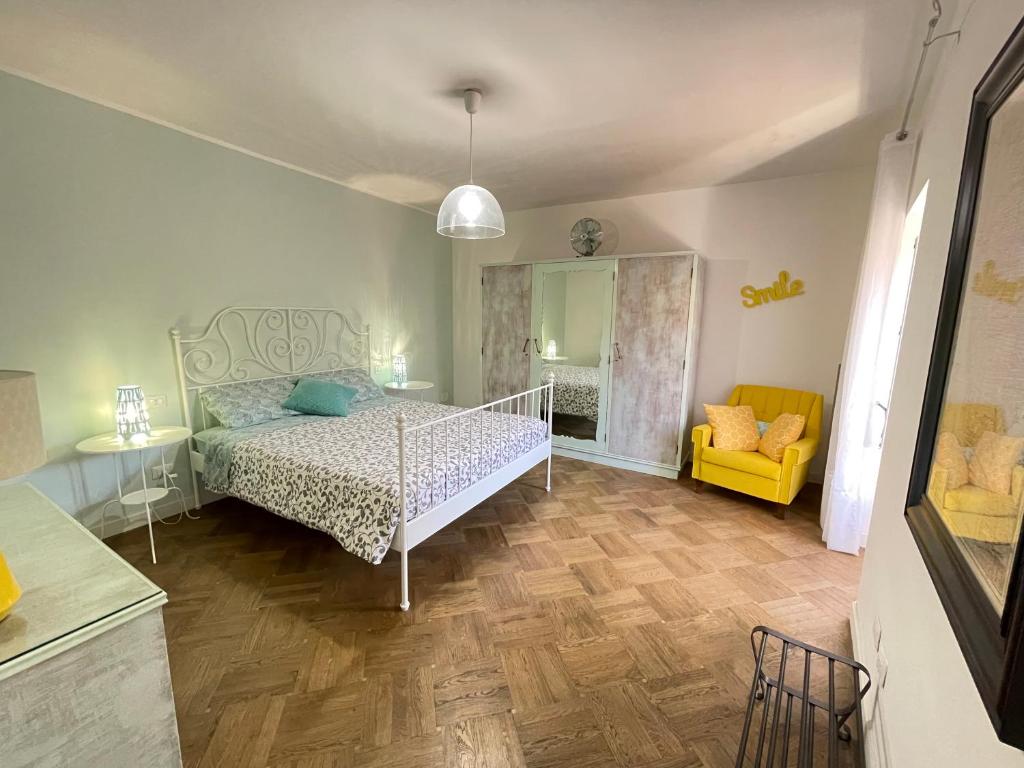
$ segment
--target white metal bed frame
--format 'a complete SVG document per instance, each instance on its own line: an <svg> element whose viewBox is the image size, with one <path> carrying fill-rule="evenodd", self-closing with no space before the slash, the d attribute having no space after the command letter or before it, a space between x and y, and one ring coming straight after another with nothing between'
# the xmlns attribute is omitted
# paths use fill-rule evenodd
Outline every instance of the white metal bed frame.
<svg viewBox="0 0 1024 768"><path fill-rule="evenodd" d="M407 552L543 461L547 461L546 491L551 490L552 416L553 384L549 383L486 404L423 423L410 425L402 412L396 418L400 509L398 526L390 546L401 554L401 610L410 608ZM211 426L201 396L202 391L235 383L259 381L307 374L359 369L373 375L369 325L356 326L339 310L322 308L270 307L229 307L218 312L200 335L186 339L176 327L170 331L175 357L179 393L185 424L192 431L197 405L203 430ZM432 484L429 505L412 520L408 520L408 492L417 493L420 466L419 437L428 430L431 447L438 432L445 437L445 456L450 458L447 434L451 422L462 437L464 425L468 425L469 447L455 445L455 459L467 452L471 463L474 433L480 446L484 444L484 419L474 426L473 414L484 412L539 418L547 422L544 442L435 505ZM192 436L188 443L195 507L201 507L198 476L204 469L204 457ZM505 422L491 420L488 429L501 431ZM431 478L434 470L434 453L430 450ZM444 467L444 486L448 487L447 461Z"/></svg>

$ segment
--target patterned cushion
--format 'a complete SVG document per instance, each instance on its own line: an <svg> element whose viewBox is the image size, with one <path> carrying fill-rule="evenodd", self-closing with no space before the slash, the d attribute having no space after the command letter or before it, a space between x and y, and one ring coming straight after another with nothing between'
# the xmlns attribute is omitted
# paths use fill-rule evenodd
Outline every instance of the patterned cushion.
<svg viewBox="0 0 1024 768"><path fill-rule="evenodd" d="M968 466L970 484L1000 494L1009 494L1011 490L1011 479L1013 467L1018 463L1024 443L1024 438L1003 436L987 431L981 435L975 448L974 454Z"/></svg>
<svg viewBox="0 0 1024 768"><path fill-rule="evenodd" d="M334 416L343 417L348 415L350 402L356 394L356 389L329 380L312 378L302 378L282 406L302 413L323 416Z"/></svg>
<svg viewBox="0 0 1024 768"><path fill-rule="evenodd" d="M240 428L292 415L297 412L282 407L283 403L289 396L295 385L295 380L283 377L260 381L244 382L216 387L202 391L201 396L205 408L211 414L224 426L230 428Z"/></svg>
<svg viewBox="0 0 1024 768"><path fill-rule="evenodd" d="M352 368L338 371L332 371L314 374L309 378L326 379L350 387L356 391L356 395L352 398L352 403L357 403L383 396L383 390L373 381L365 370Z"/></svg>
<svg viewBox="0 0 1024 768"><path fill-rule="evenodd" d="M757 428L752 407L748 405L738 406L708 405L704 406L712 430L714 447L723 450L756 451L760 437Z"/></svg>
<svg viewBox="0 0 1024 768"><path fill-rule="evenodd" d="M959 441L954 433L946 431L940 434L937 443L935 457L935 464L947 471L946 490L954 490L966 484L969 478L968 464Z"/></svg>
<svg viewBox="0 0 1024 768"><path fill-rule="evenodd" d="M800 439L806 423L806 417L798 414L781 413L771 424L759 441L757 450L773 461L781 462L785 448Z"/></svg>

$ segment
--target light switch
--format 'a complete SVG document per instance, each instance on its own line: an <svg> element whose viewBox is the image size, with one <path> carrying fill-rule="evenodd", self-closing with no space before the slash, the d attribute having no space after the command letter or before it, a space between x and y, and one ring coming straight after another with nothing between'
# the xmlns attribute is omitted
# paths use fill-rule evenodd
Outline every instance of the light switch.
<svg viewBox="0 0 1024 768"><path fill-rule="evenodd" d="M167 407L167 396L162 394L157 395L146 395L147 406L151 408Z"/></svg>

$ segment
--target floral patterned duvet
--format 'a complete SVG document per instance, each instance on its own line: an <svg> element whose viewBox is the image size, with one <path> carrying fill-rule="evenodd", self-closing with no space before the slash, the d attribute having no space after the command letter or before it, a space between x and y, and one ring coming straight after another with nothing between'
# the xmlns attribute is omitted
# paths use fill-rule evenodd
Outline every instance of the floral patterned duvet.
<svg viewBox="0 0 1024 768"><path fill-rule="evenodd" d="M543 371L544 381L552 380L554 384L553 401L553 411L558 414L579 416L598 422L600 385L599 380L599 369L595 367L562 365L545 365Z"/></svg>
<svg viewBox="0 0 1024 768"><path fill-rule="evenodd" d="M389 547L400 517L396 416L404 412L409 426L465 411L451 406L386 397L370 402L345 418L290 417L249 428L211 430L203 435L204 479L210 491L229 494L331 535L348 551L374 564L381 562ZM406 465L410 478L406 494L410 521L546 441L548 425L538 418L486 412L465 412L467 416L407 435Z"/></svg>

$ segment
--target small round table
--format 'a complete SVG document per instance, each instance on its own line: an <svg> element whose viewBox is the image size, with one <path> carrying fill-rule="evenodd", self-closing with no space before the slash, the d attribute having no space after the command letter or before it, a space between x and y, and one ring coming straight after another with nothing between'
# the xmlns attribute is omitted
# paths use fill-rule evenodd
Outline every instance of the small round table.
<svg viewBox="0 0 1024 768"><path fill-rule="evenodd" d="M191 519L199 519L190 514L185 504L182 490L169 481L168 473L162 471L163 485L150 488L147 483L144 453L147 448L160 448L161 468L165 467L164 448L184 441L192 437L192 431L185 426L153 427L148 437L126 440L115 433L106 433L85 439L76 445L76 450L84 454L111 454L114 462L119 497L104 504L101 514L101 540L105 532L105 520L109 506L116 503L123 507L133 505L145 505L153 563L157 563L156 558L152 524L153 512L150 505L174 492L178 493L182 506L182 515ZM118 454L138 451L143 489L124 494ZM160 521L165 521L157 516Z"/></svg>
<svg viewBox="0 0 1024 768"><path fill-rule="evenodd" d="M402 383L390 382L383 385L383 389L389 394L399 396L403 393L412 392L416 392L418 400L423 400L424 392L433 389L435 383L427 381L409 381Z"/></svg>

